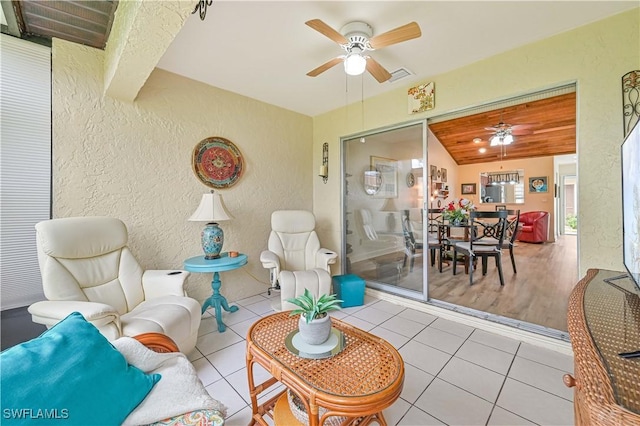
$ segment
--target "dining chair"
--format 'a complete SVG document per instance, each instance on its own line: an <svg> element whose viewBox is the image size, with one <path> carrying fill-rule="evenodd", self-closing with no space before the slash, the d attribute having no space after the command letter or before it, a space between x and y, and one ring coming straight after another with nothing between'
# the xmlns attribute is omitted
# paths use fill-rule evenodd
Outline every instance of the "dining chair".
<svg viewBox="0 0 640 426"><path fill-rule="evenodd" d="M438 266L439 272L442 272L443 256L443 252L445 248L446 239L442 233L440 226L443 222L442 209L437 209L431 208L427 210L428 216L428 247L430 251L430 256L431 266L435 266L436 251L438 255Z"/></svg>
<svg viewBox="0 0 640 426"><path fill-rule="evenodd" d="M408 259L410 256L410 267L409 271L413 272L415 257L422 256L424 244L422 239L418 240L415 236L410 221L409 210L402 210L402 226L405 244L405 252L403 264L404 268ZM432 260L432 266L435 262L435 252L433 252L431 260Z"/></svg>
<svg viewBox="0 0 640 426"><path fill-rule="evenodd" d="M504 282L501 259L502 250L506 229L508 212L505 210L501 211L490 212L482 211L472 211L470 215L470 234L469 241L456 242L453 246L454 250L453 263L453 275L456 275L456 266L458 254L466 256L467 267L469 272L470 285L473 284L473 268L474 260L479 256L482 260L482 274L486 276L488 257L494 257L498 271L501 286L504 286ZM495 239L495 244L488 244L489 239ZM482 238L486 240L482 243L478 243ZM491 222L485 221L490 218Z"/></svg>
<svg viewBox="0 0 640 426"><path fill-rule="evenodd" d="M502 245L502 249L509 249L509 252L513 270L514 273L517 273L514 252L515 243L522 225L519 224L520 210L517 210L507 210L507 221L505 238ZM493 238L484 238L477 241L477 244L482 244L497 245L497 241Z"/></svg>

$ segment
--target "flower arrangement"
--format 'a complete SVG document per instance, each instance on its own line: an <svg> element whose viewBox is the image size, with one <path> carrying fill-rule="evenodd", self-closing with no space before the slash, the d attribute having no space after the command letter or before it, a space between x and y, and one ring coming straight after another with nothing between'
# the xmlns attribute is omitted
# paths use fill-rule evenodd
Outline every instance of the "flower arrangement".
<svg viewBox="0 0 640 426"><path fill-rule="evenodd" d="M467 222L470 216L470 212L476 210L476 206L468 199L464 198L460 198L462 199L452 201L446 206L442 209L443 218L451 222Z"/></svg>

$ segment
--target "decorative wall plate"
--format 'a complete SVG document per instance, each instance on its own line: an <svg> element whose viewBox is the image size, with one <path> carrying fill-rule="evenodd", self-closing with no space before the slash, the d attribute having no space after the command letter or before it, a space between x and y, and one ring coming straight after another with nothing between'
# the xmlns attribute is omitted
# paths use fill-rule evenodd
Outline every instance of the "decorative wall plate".
<svg viewBox="0 0 640 426"><path fill-rule="evenodd" d="M406 181L407 187L411 188L412 187L415 185L415 175L414 177L413 173L409 172L406 177Z"/></svg>
<svg viewBox="0 0 640 426"><path fill-rule="evenodd" d="M242 155L237 147L230 141L221 137L210 137L199 142L193 150L192 163L193 170L197 177L207 186L218 189L232 187L240 178L244 168Z"/></svg>

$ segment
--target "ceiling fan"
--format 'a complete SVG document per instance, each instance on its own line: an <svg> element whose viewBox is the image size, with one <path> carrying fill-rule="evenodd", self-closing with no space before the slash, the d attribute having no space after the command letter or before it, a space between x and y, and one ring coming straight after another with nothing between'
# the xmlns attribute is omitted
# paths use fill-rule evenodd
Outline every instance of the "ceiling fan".
<svg viewBox="0 0 640 426"><path fill-rule="evenodd" d="M374 36L372 27L368 23L357 21L348 23L338 32L319 19L314 19L304 23L340 45L347 54L336 57L307 73L308 76L314 77L342 62L346 73L350 75L360 75L366 70L380 83L387 81L391 78L391 74L373 58L363 53L374 50L416 38L421 37L421 29L415 21L381 34Z"/></svg>
<svg viewBox="0 0 640 426"><path fill-rule="evenodd" d="M490 146L509 145L515 141L514 136L517 135L518 130L523 129L523 130L532 126L528 124L515 125L507 124L501 120L498 124L490 127L485 127L485 130L493 131L495 133L490 138Z"/></svg>

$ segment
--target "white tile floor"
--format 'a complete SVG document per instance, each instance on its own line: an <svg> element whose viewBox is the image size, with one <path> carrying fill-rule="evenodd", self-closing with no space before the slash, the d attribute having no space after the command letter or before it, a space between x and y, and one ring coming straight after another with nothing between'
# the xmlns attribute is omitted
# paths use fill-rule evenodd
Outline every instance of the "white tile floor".
<svg viewBox="0 0 640 426"><path fill-rule="evenodd" d="M425 313L366 296L366 305L335 312L333 316L384 338L397 348L405 361L405 384L400 399L384 412L388 425L573 425L573 393L562 383L562 374L573 371L572 357L490 333ZM251 417L251 412L245 362L245 337L249 328L259 317L273 313L270 301L266 296L259 295L236 302L241 309L234 313L224 312L223 319L229 328L223 333L218 333L215 319L209 311L203 317L196 349L189 357L210 394L228 406L227 425L247 425ZM258 382L269 376L263 369Z"/></svg>

